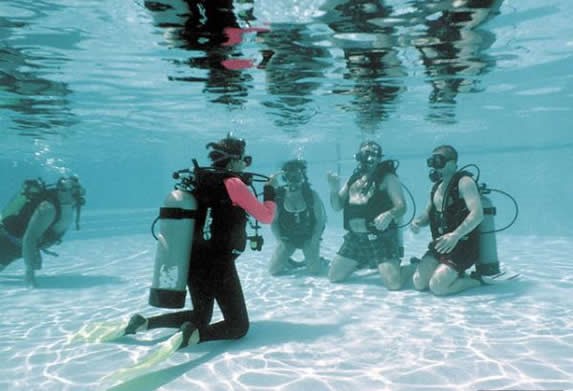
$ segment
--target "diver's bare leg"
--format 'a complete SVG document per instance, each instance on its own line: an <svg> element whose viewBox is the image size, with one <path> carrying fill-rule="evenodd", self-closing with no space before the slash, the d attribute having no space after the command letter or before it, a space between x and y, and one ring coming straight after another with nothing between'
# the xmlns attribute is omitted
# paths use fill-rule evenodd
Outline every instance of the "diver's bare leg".
<svg viewBox="0 0 573 391"><path fill-rule="evenodd" d="M476 279L470 278L464 275L460 276L458 271L447 265L441 264L436 270L430 279L429 286L431 292L438 296L444 296L460 292L468 289L477 287L481 285L480 281Z"/></svg>
<svg viewBox="0 0 573 391"><path fill-rule="evenodd" d="M346 279L356 270L358 266L358 262L349 258L344 257L337 255L333 260L329 270L328 277L331 282L341 282Z"/></svg>
<svg viewBox="0 0 573 391"><path fill-rule="evenodd" d="M433 256L425 255L419 263L413 276L413 284L415 289L421 291L425 290L429 288L429 282L432 276L432 275L439 265L439 263Z"/></svg>
<svg viewBox="0 0 573 391"><path fill-rule="evenodd" d="M276 276L286 272L288 269L288 260L295 250L294 246L289 245L281 241L279 241L271 259L269 269L269 273L274 276Z"/></svg>

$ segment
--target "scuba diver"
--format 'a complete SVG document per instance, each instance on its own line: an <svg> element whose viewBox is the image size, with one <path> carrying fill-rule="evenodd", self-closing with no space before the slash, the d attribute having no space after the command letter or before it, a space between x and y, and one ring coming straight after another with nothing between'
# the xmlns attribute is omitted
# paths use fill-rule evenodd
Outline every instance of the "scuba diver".
<svg viewBox="0 0 573 391"><path fill-rule="evenodd" d="M465 271L474 265L479 260L480 244L480 236L479 227L485 217L477 183L467 171L457 171L458 152L450 145L442 145L435 148L426 162L430 170L430 178L433 183L429 202L424 212L413 221L410 226L413 233L418 233L421 227L430 225L432 239L426 252L418 264L413 279L415 289L420 290L430 289L433 294L440 296L452 294L482 285L484 281L480 278L473 278L466 275Z"/></svg>
<svg viewBox="0 0 573 391"><path fill-rule="evenodd" d="M403 251L398 223L407 210L401 184L396 174L396 161L383 159L382 147L374 141L366 141L361 144L359 150L355 155L358 165L354 172L341 189L339 176L333 173L328 174L331 207L336 211L343 210L344 227L347 232L344 237L344 241L332 263L329 272L330 282L340 282L350 276L355 270L366 267L377 268L384 284L388 290L398 290L411 275L409 267L400 267Z"/></svg>
<svg viewBox="0 0 573 391"><path fill-rule="evenodd" d="M206 147L211 150L208 155L212 163L210 168L196 168L197 178L193 194L197 207L194 211L194 229L190 237L179 236L171 245L176 246L192 240L187 274L184 276L191 298L193 309L174 312L146 318L139 314L133 315L124 331L124 335L133 334L140 331L159 328L178 328L184 337L177 349L201 342L216 340L238 339L246 335L249 327L249 320L243 292L237 271L235 261L245 249L247 241L246 226L249 214L262 223L270 224L274 217L276 205L274 201L277 177L270 177L264 186L263 203L248 189L250 174L242 172L252 163L252 157L245 154L245 141L229 135L219 141L208 143ZM222 321L211 324L215 300L219 306L223 317ZM160 298L150 296L150 305L154 301ZM174 308L179 306L164 306L168 308Z"/></svg>
<svg viewBox="0 0 573 391"><path fill-rule="evenodd" d="M296 159L287 161L283 164L281 174L286 184L277 189L276 196L277 212L272 224L271 229L278 243L271 259L269 270L271 275L278 275L291 269L295 266L290 258L297 249L301 249L304 255L304 263L308 272L315 275L322 271L322 260L320 256L320 243L322 234L325 228L326 216L324 205L317 192L312 189L308 180L306 161Z"/></svg>
<svg viewBox="0 0 573 391"><path fill-rule="evenodd" d="M0 227L0 270L19 258L24 258L26 270L25 275L26 286L36 287L35 271L42 268L42 258L41 251L53 255L48 249L53 245L60 244L64 235L72 223L74 208L76 212L76 229L79 229L80 208L85 204L85 191L77 176L61 177L54 185L46 185L41 179L25 181L19 193L15 195L2 211Z"/></svg>

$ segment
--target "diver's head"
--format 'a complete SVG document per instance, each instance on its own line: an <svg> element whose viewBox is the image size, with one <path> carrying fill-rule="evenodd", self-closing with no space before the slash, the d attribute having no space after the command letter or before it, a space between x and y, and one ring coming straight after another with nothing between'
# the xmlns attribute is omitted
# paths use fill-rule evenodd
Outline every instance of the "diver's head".
<svg viewBox="0 0 573 391"><path fill-rule="evenodd" d="M431 182L437 182L441 180L445 177L453 175L457 170L457 164L458 154L454 147L447 145L442 145L437 147L432 151L432 155L426 160L427 166L431 169L429 175Z"/></svg>
<svg viewBox="0 0 573 391"><path fill-rule="evenodd" d="M382 147L377 143L373 141L365 141L360 144L359 151L355 154L355 158L358 162L361 167L368 168L375 166L382 161L383 154L382 151Z"/></svg>
<svg viewBox="0 0 573 391"><path fill-rule="evenodd" d="M252 163L252 157L245 154L246 142L242 139L237 138L227 135L227 137L216 142L207 143L206 148L211 149L208 155L212 166L218 168L225 168L234 171L242 171Z"/></svg>
<svg viewBox="0 0 573 391"><path fill-rule="evenodd" d="M282 167L282 178L286 183L288 187L289 191L294 191L302 187L302 185L308 181L307 175L306 174L307 164L305 160L297 159L293 159L295 160L290 160L284 163Z"/></svg>

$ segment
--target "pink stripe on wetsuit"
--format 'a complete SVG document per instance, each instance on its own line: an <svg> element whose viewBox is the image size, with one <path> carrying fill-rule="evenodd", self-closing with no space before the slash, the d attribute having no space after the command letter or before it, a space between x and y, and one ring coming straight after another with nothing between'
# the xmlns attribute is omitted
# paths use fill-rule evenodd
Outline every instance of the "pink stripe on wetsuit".
<svg viewBox="0 0 573 391"><path fill-rule="evenodd" d="M256 219L262 223L268 224L272 223L275 214L276 204L274 201L268 201L260 202L249 189L240 178L232 177L224 180L225 187L233 204L242 208Z"/></svg>

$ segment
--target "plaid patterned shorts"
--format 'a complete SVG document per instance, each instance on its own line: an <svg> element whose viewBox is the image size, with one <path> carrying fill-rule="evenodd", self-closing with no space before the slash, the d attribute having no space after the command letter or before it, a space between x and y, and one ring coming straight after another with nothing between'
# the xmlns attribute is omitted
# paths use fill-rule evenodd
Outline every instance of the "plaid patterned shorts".
<svg viewBox="0 0 573 391"><path fill-rule="evenodd" d="M390 229L385 231L373 234L367 233L357 233L349 232L345 234L343 243L338 252L340 256L354 260L359 263L359 268L376 268L380 263L399 260L403 255L403 249L400 242L397 229Z"/></svg>

